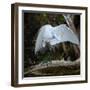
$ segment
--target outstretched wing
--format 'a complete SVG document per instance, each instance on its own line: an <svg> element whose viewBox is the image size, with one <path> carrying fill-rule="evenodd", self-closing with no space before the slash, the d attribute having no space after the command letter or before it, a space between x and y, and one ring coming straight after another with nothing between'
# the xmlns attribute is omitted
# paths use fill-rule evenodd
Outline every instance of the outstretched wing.
<svg viewBox="0 0 90 90"><path fill-rule="evenodd" d="M54 32L56 35L57 37L58 35L58 43L69 41L69 42L79 45L79 41L77 37L73 31L68 27L64 24L58 26L56 26L54 30Z"/></svg>
<svg viewBox="0 0 90 90"><path fill-rule="evenodd" d="M41 28L36 39L35 48L35 53L41 48L42 48L43 35L44 31L43 33L43 29L42 31Z"/></svg>
<svg viewBox="0 0 90 90"><path fill-rule="evenodd" d="M41 49L42 48L46 46L46 42L49 42L51 46L52 45L55 45L60 43L69 41L69 42L79 45L79 41L77 37L71 29L69 28L64 24L54 27L50 26L52 25L45 25L40 28L39 33L36 40L35 47L35 53Z"/></svg>
<svg viewBox="0 0 90 90"><path fill-rule="evenodd" d="M35 53L38 51L42 48L46 46L46 42L49 42L49 39L52 38L52 33L51 32L52 28L51 25L45 25L41 27L38 34L35 45Z"/></svg>

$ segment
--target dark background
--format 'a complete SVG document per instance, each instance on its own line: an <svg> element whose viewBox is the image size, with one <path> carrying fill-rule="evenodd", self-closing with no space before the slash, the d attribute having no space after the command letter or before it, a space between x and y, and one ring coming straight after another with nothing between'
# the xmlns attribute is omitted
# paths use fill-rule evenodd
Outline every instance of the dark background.
<svg viewBox="0 0 90 90"><path fill-rule="evenodd" d="M26 71L28 67L29 67L33 65L37 64L38 58L35 56L34 51L35 46L35 42L38 32L38 31L42 25L48 24L52 24L50 25L55 26L61 24L66 24L66 22L63 16L61 15L63 14L54 13L42 12L44 13L40 12L35 12L29 11L31 12L23 12L24 24L23 22L24 28L24 71ZM80 15L75 15L74 22L74 24L76 28L80 28L80 19ZM80 29L76 32L80 32Z"/></svg>

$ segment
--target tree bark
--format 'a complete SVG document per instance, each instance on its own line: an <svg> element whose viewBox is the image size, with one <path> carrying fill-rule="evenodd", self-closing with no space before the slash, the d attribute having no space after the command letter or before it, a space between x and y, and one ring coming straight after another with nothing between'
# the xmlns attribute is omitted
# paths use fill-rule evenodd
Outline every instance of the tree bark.
<svg viewBox="0 0 90 90"><path fill-rule="evenodd" d="M77 37L78 38L77 31L74 25L73 20L74 16L69 14L63 14L64 18L65 18L66 22L71 30L73 30L73 31ZM80 47L78 45L78 47L75 45L73 45L75 51L78 56L80 53ZM78 39L78 40L79 40L80 39Z"/></svg>

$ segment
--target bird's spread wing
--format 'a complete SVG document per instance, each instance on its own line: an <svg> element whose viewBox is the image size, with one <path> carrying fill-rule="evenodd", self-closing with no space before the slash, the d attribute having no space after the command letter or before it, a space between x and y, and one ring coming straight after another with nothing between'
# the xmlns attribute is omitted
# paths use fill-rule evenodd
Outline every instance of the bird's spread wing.
<svg viewBox="0 0 90 90"><path fill-rule="evenodd" d="M43 38L43 32L44 34L43 30L40 30L36 39L35 48L35 53L44 46L44 42L42 46Z"/></svg>
<svg viewBox="0 0 90 90"><path fill-rule="evenodd" d="M46 46L46 42L45 44L46 41L49 42L49 39L53 37L52 36L51 29L52 31L51 27L52 29L51 25L46 25L42 26L39 30L39 32L36 40L35 47L35 53L41 49L42 48Z"/></svg>
<svg viewBox="0 0 90 90"><path fill-rule="evenodd" d="M49 42L51 46L52 45L53 45L68 41L75 44L79 45L79 41L77 37L71 29L69 28L64 24L54 27L50 26L52 25L45 25L40 28L39 33L36 40L35 47L35 53L41 49L42 48L46 46L46 42Z"/></svg>
<svg viewBox="0 0 90 90"><path fill-rule="evenodd" d="M58 41L59 43L68 41L75 44L79 45L79 41L77 37L73 31L64 24L60 25L55 27L54 32L58 38Z"/></svg>

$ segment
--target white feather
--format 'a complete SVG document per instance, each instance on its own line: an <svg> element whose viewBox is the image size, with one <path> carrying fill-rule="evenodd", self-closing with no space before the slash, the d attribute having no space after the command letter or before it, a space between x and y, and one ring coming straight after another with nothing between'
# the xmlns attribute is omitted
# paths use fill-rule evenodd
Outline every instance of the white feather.
<svg viewBox="0 0 90 90"><path fill-rule="evenodd" d="M52 27L52 26L48 24L49 25L45 25L40 28L39 33L36 40L35 47L35 53L41 49L42 48L46 46L46 42L49 42L51 44L49 45L54 45L60 43L68 41L75 44L79 45L79 41L77 37L71 29L64 24L59 25L55 27Z"/></svg>

